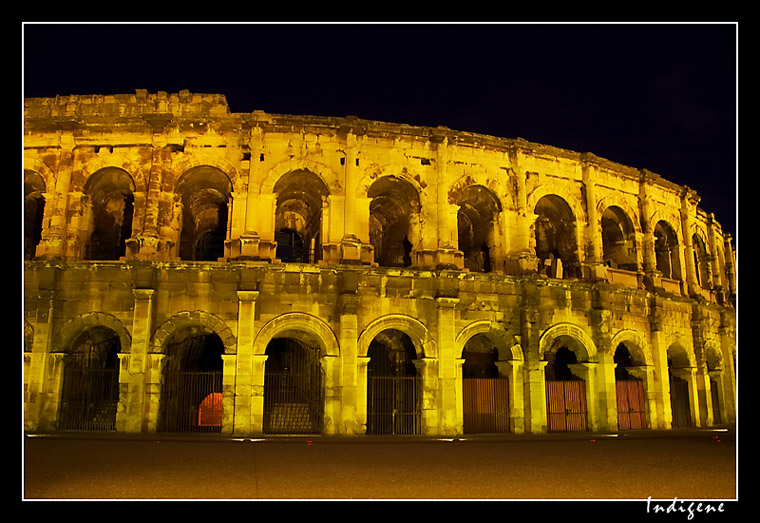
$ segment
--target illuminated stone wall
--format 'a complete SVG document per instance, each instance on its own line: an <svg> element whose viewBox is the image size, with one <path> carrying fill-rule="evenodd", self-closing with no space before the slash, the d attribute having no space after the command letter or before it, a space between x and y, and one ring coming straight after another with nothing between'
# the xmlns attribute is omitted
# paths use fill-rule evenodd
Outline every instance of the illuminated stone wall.
<svg viewBox="0 0 760 523"><path fill-rule="evenodd" d="M222 433L261 434L265 354L269 341L280 336L305 336L318 345L324 377L324 433L364 434L367 421L367 372L369 343L386 328L401 331L412 340L423 385L422 434L462 434L462 351L469 340L486 338L497 349L499 373L509 379L510 430L536 434L547 430L545 368L562 345L576 356L572 374L586 382L589 429L617 431L614 353L623 344L635 362L628 372L644 382L648 428L671 428L670 373L687 380L692 426L712 426L716 406L725 424L735 420L735 262L731 239L712 215L700 210L698 194L652 173L594 156L540 144L449 130L344 118L230 112L223 95L151 93L141 90L129 95L72 96L26 100L24 138L25 231L24 370L26 427L30 430L56 429L65 363L77 336L96 326L106 327L120 337L117 431L156 431L166 346L175 333L192 327L216 334L223 343L224 407Z"/></svg>

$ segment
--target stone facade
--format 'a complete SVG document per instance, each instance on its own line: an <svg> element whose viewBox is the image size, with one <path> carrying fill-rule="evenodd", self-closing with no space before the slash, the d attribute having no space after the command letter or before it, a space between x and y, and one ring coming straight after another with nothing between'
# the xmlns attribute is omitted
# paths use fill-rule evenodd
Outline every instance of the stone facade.
<svg viewBox="0 0 760 523"><path fill-rule="evenodd" d="M160 431L165 374L181 332L213 334L221 353L223 411L220 432L246 436L264 433L265 371L273 339L297 339L314 347L324 376L320 432L330 435L359 435L367 433L371 342L390 329L412 341L414 367L422 383L417 433L446 436L463 434L463 370L468 363L463 351L477 340L495 350L497 370L509 381L509 431L538 434L549 430L546 380L561 348L572 352L572 378L585 382L587 430L618 431L616 377L623 365L615 356L623 346L631 356L625 372L643 382L646 428L667 429L675 424L670 391L673 377L685 381L689 424L701 427L735 422L735 262L731 239L712 215L699 208L697 193L648 171L621 165L596 156L515 139L357 119L230 112L223 95L137 91L133 94L62 97L25 100L24 157L25 217L24 308L24 397L26 430L59 430L67 366L83 340L112 339L118 346L118 401L112 430L134 432Z"/></svg>

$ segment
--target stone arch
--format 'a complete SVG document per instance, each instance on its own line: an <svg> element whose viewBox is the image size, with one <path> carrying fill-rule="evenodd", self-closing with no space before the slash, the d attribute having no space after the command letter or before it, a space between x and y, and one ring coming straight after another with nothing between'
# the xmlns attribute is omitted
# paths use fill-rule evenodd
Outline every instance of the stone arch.
<svg viewBox="0 0 760 523"><path fill-rule="evenodd" d="M666 346L666 353L668 358L672 361L674 368L694 368L697 366L696 359L692 345L686 337L679 333L674 333L667 337Z"/></svg>
<svg viewBox="0 0 760 523"><path fill-rule="evenodd" d="M362 357L367 356L370 344L375 337L384 330L391 329L397 330L409 336L414 344L417 354L417 358L426 358L435 357L436 351L435 343L426 327L420 321L409 316L398 314L389 314L376 319L369 324L362 332L359 336L357 350L358 356Z"/></svg>
<svg viewBox="0 0 760 523"><path fill-rule="evenodd" d="M657 219L657 221L653 221L652 230L654 238L655 258L656 268L664 277L678 280L682 278L681 255L681 251L682 240L679 239L679 228L666 219Z"/></svg>
<svg viewBox="0 0 760 523"><path fill-rule="evenodd" d="M602 197L597 203L597 216L600 225L602 215L605 209L612 207L617 207L621 209L630 221L630 225L635 233L642 233L641 222L637 209L621 194L612 194Z"/></svg>
<svg viewBox="0 0 760 523"><path fill-rule="evenodd" d="M626 329L618 332L614 335L610 344L611 355L613 356L616 349L621 343L626 346L634 360L642 365L650 366L654 364L652 358L650 345L643 334L631 329Z"/></svg>
<svg viewBox="0 0 760 523"><path fill-rule="evenodd" d="M119 169L127 173L133 181L134 186L133 191L140 192L144 192L148 190L148 180L142 168L137 164L125 157L117 154L99 154L84 162L81 169L82 174L81 185L75 184L73 179L70 190L82 190L89 182L91 177L101 171L111 169Z"/></svg>
<svg viewBox="0 0 760 523"><path fill-rule="evenodd" d="M331 195L342 195L344 190L336 173L326 165L304 158L292 159L277 164L270 170L262 181L259 190L261 194L272 194L277 183L283 176L291 172L300 171L307 171L316 175L325 185Z"/></svg>
<svg viewBox="0 0 760 523"><path fill-rule="evenodd" d="M408 182L416 191L423 207L426 207L426 201L427 194L426 190L427 184L422 180L421 175L406 167L399 169L396 164L388 164L382 165L374 163L362 171L357 184L356 198L367 198L371 186L378 180L384 177L391 176Z"/></svg>
<svg viewBox="0 0 760 523"><path fill-rule="evenodd" d="M120 340L120 353L129 353L131 346L131 336L120 320L111 314L103 312L90 312L72 318L65 322L58 330L53 339L52 348L52 352L63 353L67 351L70 345L81 332L91 327L107 327L117 334Z"/></svg>
<svg viewBox="0 0 760 523"><path fill-rule="evenodd" d="M636 214L631 214L631 210L621 205L623 199L615 198L620 201L608 201L606 205L598 209L598 222L596 226L597 233L601 235L602 245L602 254L604 263L612 267L632 271L638 270L639 264L639 250L636 236L640 231L636 223Z"/></svg>
<svg viewBox="0 0 760 523"><path fill-rule="evenodd" d="M724 370L724 361L722 353L718 344L711 340L705 341L704 352L704 357L706 366L708 371L720 371Z"/></svg>
<svg viewBox="0 0 760 523"><path fill-rule="evenodd" d="M219 337L224 345L224 354L237 354L237 343L233 332L224 320L210 313L198 310L195 311L183 311L176 314L165 321L158 327L153 335L151 342L151 352L158 354L164 353L166 343L170 336L184 327L199 326L209 329Z"/></svg>
<svg viewBox="0 0 760 523"><path fill-rule="evenodd" d="M50 167L46 164L38 159L25 156L24 159L24 171L32 171L40 175L45 183L45 187L44 192L51 193L55 190L55 175Z"/></svg>
<svg viewBox="0 0 760 523"><path fill-rule="evenodd" d="M264 355L269 342L276 337L283 334L295 334L295 338L300 338L299 332L305 333L318 342L323 355L330 356L339 356L340 350L338 340L332 328L320 318L309 314L298 312L283 313L268 321L257 333L254 343L254 355Z"/></svg>
<svg viewBox="0 0 760 523"><path fill-rule="evenodd" d="M579 326L569 323L561 323L552 326L545 330L539 339L539 357L543 359L547 356L552 349L554 344L562 338L570 341L569 349L574 352L579 362L596 362L597 350L591 337Z"/></svg>
<svg viewBox="0 0 760 523"><path fill-rule="evenodd" d="M241 189L237 185L243 183L237 169L233 163L222 157L206 153L199 153L195 152L191 155L184 155L173 163L169 173L173 180L164 180L164 183L170 185L172 190L177 193L177 187L182 177L188 172L200 168L213 168L224 173L228 180L230 185L230 192Z"/></svg>
<svg viewBox="0 0 760 523"><path fill-rule="evenodd" d="M489 337L497 346L499 357L499 361L508 361L512 360L523 361L524 359L522 348L514 336L509 333L497 322L489 320L478 320L469 324L460 331L456 338L457 349L457 353L461 353L469 340L479 334L483 334Z"/></svg>
<svg viewBox="0 0 760 523"><path fill-rule="evenodd" d="M533 189L527 196L527 208L531 210L535 209L537 203L545 196L554 196L562 199L571 209L576 222L587 222L587 214L585 208L581 203L576 195L572 194L569 190L564 190L560 187L555 187L551 185L543 184Z"/></svg>

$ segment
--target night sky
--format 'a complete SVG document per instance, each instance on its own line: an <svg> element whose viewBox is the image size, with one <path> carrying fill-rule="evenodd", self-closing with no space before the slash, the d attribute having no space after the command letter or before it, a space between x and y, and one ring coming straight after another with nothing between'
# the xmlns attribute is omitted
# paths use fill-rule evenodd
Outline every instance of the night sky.
<svg viewBox="0 0 760 523"><path fill-rule="evenodd" d="M266 111L271 113L346 116L423 126L443 125L451 129L527 140L592 154L636 168L646 168L676 183L694 188L702 198L700 208L714 213L722 226L736 238L737 152L737 24L316 24L85 24L27 24L23 26L23 97L53 97L57 95L133 93L137 90L225 94L232 112Z"/></svg>

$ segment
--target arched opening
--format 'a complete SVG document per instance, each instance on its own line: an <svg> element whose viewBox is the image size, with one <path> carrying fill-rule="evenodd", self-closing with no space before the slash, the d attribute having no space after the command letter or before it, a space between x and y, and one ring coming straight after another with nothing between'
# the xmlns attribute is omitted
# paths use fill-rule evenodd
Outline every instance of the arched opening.
<svg viewBox="0 0 760 523"><path fill-rule="evenodd" d="M656 269L666 278L677 280L681 280L681 272L677 234L671 225L664 221L659 221L654 227Z"/></svg>
<svg viewBox="0 0 760 523"><path fill-rule="evenodd" d="M613 359L615 364L616 396L618 415L618 429L623 430L646 428L646 405L644 399L644 393L643 382L629 373L630 368L637 366L628 348L624 343L620 343L616 349Z"/></svg>
<svg viewBox="0 0 760 523"><path fill-rule="evenodd" d="M457 216L458 230L458 247L464 256L464 266L472 272L490 272L494 266L493 257L496 251L496 243L495 238L497 217L501 211L501 205L497 197L486 187L479 185L471 185L451 196L459 207Z"/></svg>
<svg viewBox="0 0 760 523"><path fill-rule="evenodd" d="M603 260L606 265L614 269L620 269L634 272L638 270L638 266L635 237L635 230L631 220L624 210L616 206L610 206L605 209L601 217Z"/></svg>
<svg viewBox="0 0 760 523"><path fill-rule="evenodd" d="M578 342L568 336L559 336L554 342L546 356L547 362L545 373L547 408L547 431L552 432L585 431L588 425L587 417L586 384L584 380L575 373L578 357L581 353L577 347Z"/></svg>
<svg viewBox="0 0 760 523"><path fill-rule="evenodd" d="M314 173L304 170L296 170L283 175L274 186L273 192L277 195L275 217L275 237L277 242L276 257L283 262L315 263L322 258L322 213L323 201L329 196L329 190L323 181Z"/></svg>
<svg viewBox="0 0 760 523"><path fill-rule="evenodd" d="M536 255L539 260L539 272L553 278L581 278L581 273L577 245L575 221L571 208L561 197L554 195L545 195L537 203L534 211L537 216L535 224L535 245Z"/></svg>
<svg viewBox="0 0 760 523"><path fill-rule="evenodd" d="M165 348L166 360L164 365L161 400L159 431L170 432L220 432L222 424L222 384L224 344L218 335L204 326L186 326L168 338Z"/></svg>
<svg viewBox="0 0 760 523"><path fill-rule="evenodd" d="M413 185L404 179L393 176L384 176L373 183L368 190L367 196L371 198L370 207L370 214L369 237L374 250L374 259L378 265L388 267L404 267L412 265L412 249L416 239L414 227L419 221L420 203L418 194Z"/></svg>
<svg viewBox="0 0 760 523"><path fill-rule="evenodd" d="M302 331L290 331L281 334L269 342L265 351L267 358L265 365L263 420L263 431L267 434L321 434L324 426L324 374L320 362L321 351L319 342L316 338Z"/></svg>
<svg viewBox="0 0 760 523"><path fill-rule="evenodd" d="M667 349L667 355L670 390L670 398L672 419L671 428L683 428L692 426L693 422L691 411L691 406L689 386L690 372L690 364L685 349L677 345L673 345Z"/></svg>
<svg viewBox="0 0 760 523"><path fill-rule="evenodd" d="M87 243L85 258L91 260L117 260L125 255L126 249L126 241L131 237L134 208L134 183L130 175L125 171L119 168L104 168L92 175L85 184L84 191L89 198L92 211L92 231Z"/></svg>
<svg viewBox="0 0 760 523"><path fill-rule="evenodd" d="M465 345L462 354L464 361L462 368L463 426L463 432L467 434L480 433L504 433L509 432L510 423L509 416L509 394L508 379L500 375L496 363L499 357L498 350L487 335L480 333L469 339Z"/></svg>
<svg viewBox="0 0 760 523"><path fill-rule="evenodd" d="M227 235L228 207L232 186L228 176L216 167L206 166L198 166L187 171L179 178L175 191L180 197L182 205L182 228L180 236L179 255L182 260L215 261L224 256L224 243Z"/></svg>
<svg viewBox="0 0 760 523"><path fill-rule="evenodd" d="M421 414L421 379L415 366L416 352L414 344L408 335L395 329L386 329L377 335L370 344L367 355L370 359L368 364L367 395L368 399L367 434L420 434Z"/></svg>
<svg viewBox="0 0 760 523"><path fill-rule="evenodd" d="M36 248L41 239L45 202L43 194L45 193L45 182L41 175L31 170L24 170L24 259L29 260L34 259L36 252Z"/></svg>
<svg viewBox="0 0 760 523"><path fill-rule="evenodd" d="M63 382L57 427L62 430L115 430L115 420L119 397L119 363L118 354L122 348L119 336L112 329L102 326L95 326L87 329L74 338L64 358Z"/></svg>

